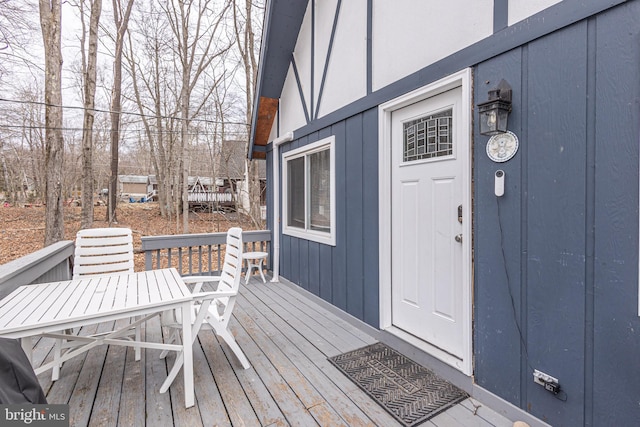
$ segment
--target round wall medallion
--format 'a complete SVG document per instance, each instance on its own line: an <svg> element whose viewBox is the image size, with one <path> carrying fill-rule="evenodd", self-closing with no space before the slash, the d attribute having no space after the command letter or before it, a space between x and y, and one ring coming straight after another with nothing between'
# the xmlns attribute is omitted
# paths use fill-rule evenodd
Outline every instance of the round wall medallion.
<svg viewBox="0 0 640 427"><path fill-rule="evenodd" d="M492 136L487 143L486 150L488 157L495 162L505 162L512 158L516 153L518 149L519 143L517 136L512 132L508 131L505 133L498 134Z"/></svg>

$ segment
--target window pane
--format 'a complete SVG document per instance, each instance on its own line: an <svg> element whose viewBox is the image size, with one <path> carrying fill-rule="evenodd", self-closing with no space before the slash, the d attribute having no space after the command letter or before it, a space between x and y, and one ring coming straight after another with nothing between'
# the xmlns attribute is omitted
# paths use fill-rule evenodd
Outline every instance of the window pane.
<svg viewBox="0 0 640 427"><path fill-rule="evenodd" d="M330 204L330 151L329 149L308 155L309 165L309 178L310 183L309 194L309 201L310 229L315 230L329 232L331 227Z"/></svg>
<svg viewBox="0 0 640 427"><path fill-rule="evenodd" d="M304 157L300 157L287 162L287 193L288 197L287 204L287 208L288 226L305 229L305 224L304 183L305 179L304 172Z"/></svg>

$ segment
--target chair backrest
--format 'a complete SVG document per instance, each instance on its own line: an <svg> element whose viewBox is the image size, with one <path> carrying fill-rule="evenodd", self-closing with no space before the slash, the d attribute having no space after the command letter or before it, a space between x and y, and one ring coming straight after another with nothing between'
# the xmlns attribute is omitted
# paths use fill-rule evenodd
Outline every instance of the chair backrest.
<svg viewBox="0 0 640 427"><path fill-rule="evenodd" d="M210 314L214 316L219 323L218 328L225 329L228 323L235 304L236 296L239 290L243 260L242 257L243 250L242 229L237 227L228 229L226 243L225 254L220 277L216 290L230 293L234 296L220 297L216 298L209 309Z"/></svg>
<svg viewBox="0 0 640 427"><path fill-rule="evenodd" d="M76 237L73 272L73 279L81 278L85 276L100 276L134 272L133 249L133 242L131 230L127 228L95 228L78 231Z"/></svg>
<svg viewBox="0 0 640 427"><path fill-rule="evenodd" d="M225 256L221 270L221 278L217 288L219 290L237 292L239 288L242 265L243 242L242 237L242 229L238 227L233 227L228 230L226 240Z"/></svg>

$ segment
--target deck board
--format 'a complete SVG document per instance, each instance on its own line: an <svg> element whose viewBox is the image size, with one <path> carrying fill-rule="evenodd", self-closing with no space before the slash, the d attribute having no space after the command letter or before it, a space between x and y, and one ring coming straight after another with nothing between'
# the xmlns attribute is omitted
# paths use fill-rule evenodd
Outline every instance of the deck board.
<svg viewBox="0 0 640 427"><path fill-rule="evenodd" d="M279 291L277 296L272 292L267 292L268 288L262 287L258 284L250 289L256 294L261 294L266 298L270 299L275 304L270 308L279 313L285 313L286 316L295 319L306 327L310 331L314 333L321 334L321 338L329 343L338 350L335 352L324 352L329 357L362 347L375 341L370 338L367 340L363 339L357 334L352 333L355 328L351 327L345 329L339 324L331 321L336 318L327 312L321 311L309 306L300 300L298 296L291 295L284 285L271 285L278 286Z"/></svg>
<svg viewBox="0 0 640 427"><path fill-rule="evenodd" d="M306 356L308 361L302 362L309 365L314 364L316 369L311 375L313 384L321 388L323 395L328 396L336 405L341 406L344 419L357 424L357 417L364 412L367 418L377 425L389 425L386 423L395 423L394 419L390 416L354 384L337 370L327 359L325 354L310 342L310 338L304 335L283 319L274 313L267 312L262 315L272 323L273 327L288 337L291 343L295 346L295 351L302 353ZM350 398L355 401L351 403L360 409L356 412L346 406ZM289 347L289 352L294 352L294 347ZM248 292L243 292L243 296L247 296Z"/></svg>
<svg viewBox="0 0 640 427"><path fill-rule="evenodd" d="M187 426L194 427L203 426L202 422L201 409L200 405L195 405L187 410L184 405L184 384L181 372L174 381L168 391L171 397L171 405L173 413L174 426ZM166 360L169 366L173 366L175 360L175 356L174 352L171 352L167 355ZM194 363L201 363L194 351ZM194 373L194 385L196 378ZM197 384L201 384L199 380Z"/></svg>
<svg viewBox="0 0 640 427"><path fill-rule="evenodd" d="M273 341L278 347L287 349L286 356L295 367L314 388L314 392L318 393L316 402L306 406L310 408L316 408L319 404L323 406L315 411L321 414L322 420L317 421L322 425L339 425L343 422L351 420L353 425L353 420L363 420L369 418L357 406L350 404L349 400L308 356L300 348L304 340L302 336L289 335L286 330L279 329L276 325L277 319L270 319L256 310L248 311L260 323L261 327L268 333ZM329 406L324 405L328 395L330 397ZM339 415L339 418L328 418L334 414Z"/></svg>
<svg viewBox="0 0 640 427"><path fill-rule="evenodd" d="M284 426L289 425L285 417L273 397L270 393L262 379L258 374L255 369L242 369L236 360L236 375L242 386L243 390L250 402L261 425ZM245 330L233 320L231 324L231 330L237 338L242 334L249 339ZM232 353L229 357L230 350L226 350L227 357L236 358Z"/></svg>
<svg viewBox="0 0 640 427"><path fill-rule="evenodd" d="M290 425L316 425L314 419L306 409L309 408L299 399L299 395L291 385L291 375L288 380L283 374L288 369L292 369L292 366L284 361L282 353L263 330L238 306L233 312L247 330L249 337L236 336L237 341L250 361L253 367L260 376ZM292 384L298 388L298 392L302 389L303 385ZM313 401L307 399L308 403Z"/></svg>
<svg viewBox="0 0 640 427"><path fill-rule="evenodd" d="M60 378L58 381L52 383L51 378L52 371L50 370L42 373L38 376L42 387L45 393L53 392L54 394L59 393L71 395L71 392L75 386L83 364L88 354L84 353L83 354L66 362L65 363L70 374ZM53 360L53 347L55 340L51 338L41 338L34 348L34 363L39 364L47 363ZM98 325L92 325L85 328L83 332L87 334L95 334L98 329ZM42 357L38 363L36 356L39 353ZM104 328L110 327L110 324L100 325ZM52 387L55 390L51 391Z"/></svg>
<svg viewBox="0 0 640 427"><path fill-rule="evenodd" d="M325 354L340 354L338 348L323 335L319 329L310 328L307 324L284 309L279 302L275 301L269 297L265 297L258 292L242 291L242 296L255 306L259 306L264 305L270 308L269 312L279 316L285 321L294 327Z"/></svg>
<svg viewBox="0 0 640 427"><path fill-rule="evenodd" d="M145 402L137 397L144 394L145 390L145 377L144 372L146 355L142 352L140 363L135 362L135 350L132 348L126 348L126 360L124 372L124 378L122 386L121 397L118 420L118 426L126 426L143 425L145 422ZM144 330L140 332L144 335Z"/></svg>
<svg viewBox="0 0 640 427"><path fill-rule="evenodd" d="M255 425L259 424L258 418L233 369L244 370L239 366L235 367L233 361L228 360L213 332L202 330L200 340L201 347L195 346L197 351L207 360L208 364L198 364L199 370L208 370L207 381L213 383L223 402L224 408L233 408L228 414L231 425ZM204 425L214 425L218 423L217 416L209 416L211 412L222 409L220 405L211 405L206 411L204 405L211 403L209 398L198 394L198 400L202 415ZM201 381L202 376L196 372L196 377ZM211 372L215 373L213 378Z"/></svg>
<svg viewBox="0 0 640 427"><path fill-rule="evenodd" d="M347 331L358 339L358 343L356 348L377 342L370 335L363 331L354 327L344 320L337 317L328 310L322 307L300 293L283 284L277 283L273 284L278 290L277 295L289 301L295 306L301 308L304 312L310 314L313 318L326 319L328 328L332 330L343 330Z"/></svg>
<svg viewBox="0 0 640 427"><path fill-rule="evenodd" d="M460 406L467 408L471 413L480 417L490 424L496 427L512 427L513 423L504 417L487 407L471 398L462 401Z"/></svg>
<svg viewBox="0 0 640 427"><path fill-rule="evenodd" d="M200 333L198 339L199 345L194 345L194 383L196 378L198 378L195 390L196 403L200 409L200 412L202 425L208 425L231 426L232 424L225 407L219 381L216 377L218 372L229 368L215 359L214 352L219 351L219 346L216 341L213 345L211 342L216 340L209 331ZM200 361L204 360L206 362L195 364L196 360ZM174 403L179 404L179 401Z"/></svg>
<svg viewBox="0 0 640 427"><path fill-rule="evenodd" d="M69 403L71 425L172 426L379 426L392 427L400 424L328 361L329 357L373 343L375 339L288 286L252 278L248 286L242 285L230 327L252 366L245 370L228 347L209 330L201 330L194 345L195 407L184 409L184 386L181 372L167 393L160 394L159 389L175 357L172 351L165 359L159 359L160 350L143 349L140 361L134 361L134 349L117 346L99 346L64 363L58 382L51 382L51 371L41 373L38 377L50 403ZM462 426L505 427L513 425L510 421L470 398L421 425L432 427L458 427ZM51 360L54 340L42 338L34 342L34 362L36 366ZM141 332L150 340L160 341L164 332L155 318L146 322ZM81 329L82 334L113 330L114 321Z"/></svg>
<svg viewBox="0 0 640 427"><path fill-rule="evenodd" d="M50 390L47 396L49 403L68 403L70 411L69 417L71 425L85 426L89 424L100 380L103 370L108 348L104 345L91 350L83 355L70 360L64 364L61 370L60 378ZM115 322L106 322L97 326L96 333L113 330ZM57 391L55 386L69 376L75 381L69 381L69 387ZM40 374L46 376L46 380L50 383L50 370ZM80 361L80 371L74 364L76 358ZM81 331L90 333L92 329Z"/></svg>
<svg viewBox="0 0 640 427"><path fill-rule="evenodd" d="M364 346L357 337L351 334L347 334L342 328L337 328L333 325L329 325L325 316L320 315L312 316L304 310L300 309L298 305L290 301L287 294L279 294L277 299L273 293L265 294L266 289L262 286L255 284L252 288L254 296L264 298L265 301L271 301L270 308L284 319L309 337L314 337L318 344L327 343L329 348L323 352L329 357L348 351L344 349L353 349ZM355 340L356 346L352 348Z"/></svg>
<svg viewBox="0 0 640 427"><path fill-rule="evenodd" d="M158 391L167 375L168 372L165 360L159 359L160 351L158 350L143 349L142 352L145 362L145 392L146 424L150 426L159 426L173 423L173 413L171 409L171 402L169 393L160 394ZM162 333L159 319L156 317L147 321L146 324L142 329L146 339L157 342L161 341Z"/></svg>
<svg viewBox="0 0 640 427"><path fill-rule="evenodd" d="M124 376L126 357L126 347L120 346L107 346L107 354L104 362L103 373L100 378L89 423L89 426L103 426L110 423L114 425L114 414L120 414L121 394L123 387ZM115 328L119 329L126 326L128 319L117 320Z"/></svg>

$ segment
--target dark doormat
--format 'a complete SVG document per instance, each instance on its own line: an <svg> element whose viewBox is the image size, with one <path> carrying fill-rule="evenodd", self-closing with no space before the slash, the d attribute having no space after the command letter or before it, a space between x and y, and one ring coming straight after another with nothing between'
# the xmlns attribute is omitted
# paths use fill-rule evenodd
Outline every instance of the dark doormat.
<svg viewBox="0 0 640 427"><path fill-rule="evenodd" d="M428 369L414 362L382 343L377 343L327 359L377 402L390 414L405 426L416 426L468 397L466 393L438 376Z"/></svg>

